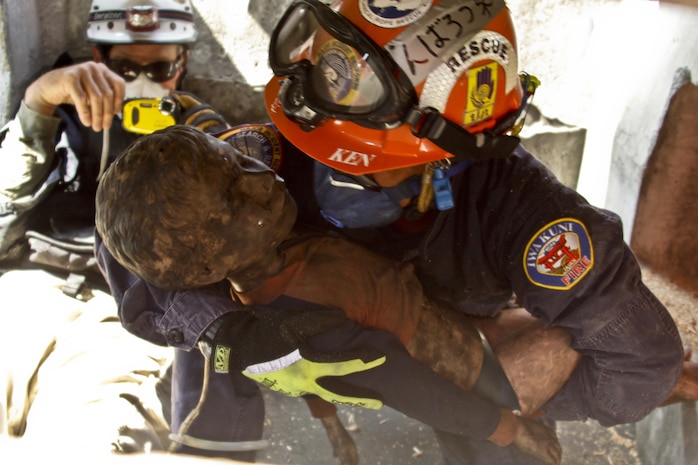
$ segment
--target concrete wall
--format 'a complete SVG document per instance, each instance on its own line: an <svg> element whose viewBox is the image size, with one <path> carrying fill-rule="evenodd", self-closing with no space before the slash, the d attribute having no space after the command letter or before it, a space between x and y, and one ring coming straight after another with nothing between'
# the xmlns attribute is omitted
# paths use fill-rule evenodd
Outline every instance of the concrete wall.
<svg viewBox="0 0 698 465"><path fill-rule="evenodd" d="M698 255L698 240L695 235L698 228L698 133L698 86L687 83L677 90L670 103L654 149L643 173L643 180L639 198L631 244L638 259L674 282L698 295L698 268L690 258Z"/></svg>
<svg viewBox="0 0 698 465"><path fill-rule="evenodd" d="M519 36L520 60L522 68L540 77L543 83L534 100L547 116L557 118L566 123L588 129L577 189L594 204L616 211L624 219L626 239L630 238L643 171L651 152L678 75L681 79L698 80L698 56L695 52L695 45L698 41L698 8L675 3L644 0L511 0L511 7L515 17ZM697 1L684 1L695 5Z"/></svg>

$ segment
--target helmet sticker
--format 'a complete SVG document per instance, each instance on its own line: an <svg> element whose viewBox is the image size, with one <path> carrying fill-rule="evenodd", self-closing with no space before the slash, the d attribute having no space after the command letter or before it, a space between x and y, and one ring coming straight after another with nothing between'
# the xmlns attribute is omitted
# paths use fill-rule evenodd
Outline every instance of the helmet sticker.
<svg viewBox="0 0 698 465"><path fill-rule="evenodd" d="M331 166L340 163L344 165L357 166L362 166L370 169L371 163L378 157L374 154L363 153L341 148L337 148L332 154L327 157L328 162L334 162L332 163L325 163Z"/></svg>
<svg viewBox="0 0 698 465"><path fill-rule="evenodd" d="M468 125L482 121L492 116L496 98L496 94L495 90L498 77L498 67L496 63L489 63L482 66L468 70L468 84L467 101L463 124Z"/></svg>
<svg viewBox="0 0 698 465"><path fill-rule="evenodd" d="M385 47L395 61L407 74L412 84L416 86L427 78L429 74L450 56L457 53L505 7L504 0L492 0L485 2L478 0L443 0L416 23L402 32Z"/></svg>
<svg viewBox="0 0 698 465"><path fill-rule="evenodd" d="M277 172L280 167L283 155L280 139L278 133L268 125L244 124L225 131L216 135L219 139L229 143L234 147L246 155L261 161Z"/></svg>
<svg viewBox="0 0 698 465"><path fill-rule="evenodd" d="M332 40L322 45L315 60L322 76L321 82L324 86L318 86L317 91L330 101L337 103L341 103L348 97L353 97L353 93L359 85L358 66L358 58L353 48L337 40ZM315 82L316 85L321 83Z"/></svg>
<svg viewBox="0 0 698 465"><path fill-rule="evenodd" d="M429 10L433 0L359 0L359 8L362 15L367 21L377 26L387 28L398 28L412 23L421 17L425 12Z"/></svg>
<svg viewBox="0 0 698 465"><path fill-rule="evenodd" d="M518 60L515 49L506 37L498 33L490 31L482 31L465 43L428 76L420 96L420 107L432 107L443 112L452 90L463 74L470 69L475 62L489 60L501 66L504 71L505 94L511 92L515 87L518 81ZM468 77L470 83L471 72ZM494 74L493 78L500 77ZM469 83L469 96L471 89Z"/></svg>
<svg viewBox="0 0 698 465"><path fill-rule="evenodd" d="M523 264L526 275L530 282L541 287L557 290L568 290L578 283L593 267L594 261L592 244L585 226L578 220L571 218L562 218L550 223L539 230L528 243L523 258Z"/></svg>

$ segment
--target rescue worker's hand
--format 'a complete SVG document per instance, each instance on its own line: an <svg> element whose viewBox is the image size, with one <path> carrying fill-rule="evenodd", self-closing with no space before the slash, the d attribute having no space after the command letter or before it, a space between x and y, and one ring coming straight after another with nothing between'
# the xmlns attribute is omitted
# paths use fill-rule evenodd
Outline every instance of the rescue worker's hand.
<svg viewBox="0 0 698 465"><path fill-rule="evenodd" d="M120 114L125 92L125 82L120 76L110 70L106 65L91 61L52 70L42 75L25 90L24 102L30 109L47 116L52 116L58 104L74 104L81 122L96 131L111 127L114 115Z"/></svg>
<svg viewBox="0 0 698 465"><path fill-rule="evenodd" d="M180 108L180 112L177 119L177 123L186 125L193 126L209 134L221 131L231 127L222 116L211 106L194 95L184 91L174 91L171 95L179 104Z"/></svg>
<svg viewBox="0 0 698 465"><path fill-rule="evenodd" d="M499 425L488 439L498 445L505 446L512 444L521 450L540 459L545 463L551 465L559 465L561 462L562 450L555 431L535 419L526 418L517 416L509 410L501 409L501 417Z"/></svg>
<svg viewBox="0 0 698 465"><path fill-rule="evenodd" d="M290 310L280 309L262 313L242 312L232 312L220 318L214 325L219 325L211 341L211 358L213 367L216 372L242 371L244 375L282 394L295 397L313 393L329 402L360 407L377 409L382 407L382 401L377 399L332 392L320 385L322 377L340 377L344 375L368 370L385 363L385 356L373 350L352 351L344 353L325 353L312 349L307 342L307 338L339 326L349 321L342 311L311 305L307 308Z"/></svg>

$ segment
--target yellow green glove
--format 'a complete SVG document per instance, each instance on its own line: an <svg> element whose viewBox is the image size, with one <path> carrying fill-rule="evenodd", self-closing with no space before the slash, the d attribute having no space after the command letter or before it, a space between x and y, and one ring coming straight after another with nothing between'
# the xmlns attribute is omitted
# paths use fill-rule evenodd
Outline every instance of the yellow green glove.
<svg viewBox="0 0 698 465"><path fill-rule="evenodd" d="M380 409L383 405L381 401L376 399L351 397L331 392L318 384L317 380L323 377L336 377L367 370L383 364L386 360L385 355L367 363L360 359L355 359L343 361L318 363L303 358L298 349L284 357L265 363L261 363L247 367L243 372L244 375L264 385L270 389L291 397L297 397L309 394L314 394L331 403L363 408Z"/></svg>
<svg viewBox="0 0 698 465"><path fill-rule="evenodd" d="M261 311L257 306L255 311L238 311L226 314L214 323L207 332L212 352L211 361L214 371L218 373L242 372L246 376L266 386L270 389L292 397L314 394L331 403L374 409L380 409L383 404L381 399L366 397L366 390L359 395L353 395L349 392L336 393L320 385L322 378L337 377L369 370L382 365L387 358L375 349L358 350L336 353L320 352L308 346L306 339L350 322L341 310L309 305L302 308L265 309Z"/></svg>

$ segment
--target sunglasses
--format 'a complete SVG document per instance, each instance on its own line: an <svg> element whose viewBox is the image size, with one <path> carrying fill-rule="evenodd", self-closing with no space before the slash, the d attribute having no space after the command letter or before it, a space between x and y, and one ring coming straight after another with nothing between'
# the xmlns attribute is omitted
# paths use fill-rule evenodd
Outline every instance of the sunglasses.
<svg viewBox="0 0 698 465"><path fill-rule="evenodd" d="M106 59L105 64L113 71L122 77L127 83L135 80L142 71L148 79L154 82L159 83L165 82L173 78L177 72L181 67L181 60L182 56L180 53L174 61L161 61L150 63L145 65L141 65L131 60L125 59Z"/></svg>

